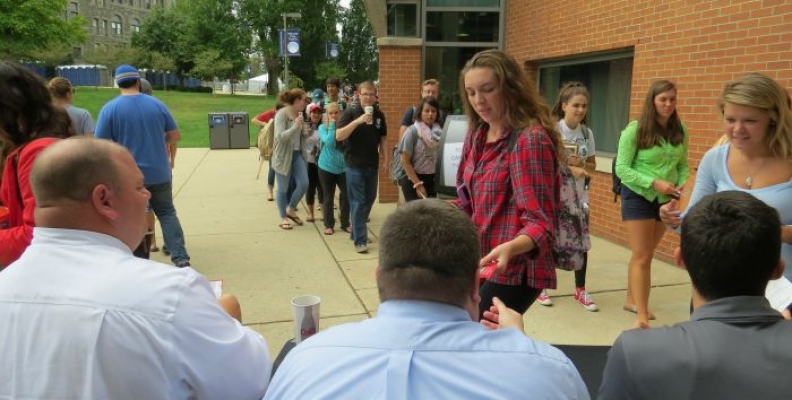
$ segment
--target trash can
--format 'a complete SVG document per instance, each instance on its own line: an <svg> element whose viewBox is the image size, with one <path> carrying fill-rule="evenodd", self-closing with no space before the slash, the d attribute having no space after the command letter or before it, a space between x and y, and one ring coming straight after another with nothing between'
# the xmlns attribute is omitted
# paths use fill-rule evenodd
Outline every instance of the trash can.
<svg viewBox="0 0 792 400"><path fill-rule="evenodd" d="M227 149L231 148L230 143L229 116L227 112L210 112L208 115L209 135L210 143L210 149Z"/></svg>
<svg viewBox="0 0 792 400"><path fill-rule="evenodd" d="M229 123L230 146L231 149L246 149L250 148L249 114L246 112L229 112L229 117L230 125Z"/></svg>

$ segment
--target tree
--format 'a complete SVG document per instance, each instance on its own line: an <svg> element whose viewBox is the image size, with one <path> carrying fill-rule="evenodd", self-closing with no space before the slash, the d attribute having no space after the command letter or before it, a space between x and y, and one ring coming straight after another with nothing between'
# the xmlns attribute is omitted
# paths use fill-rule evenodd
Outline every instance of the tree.
<svg viewBox="0 0 792 400"><path fill-rule="evenodd" d="M367 80L374 80L378 78L379 64L379 55L374 35L362 0L351 0L349 8L342 17L342 39L339 63L346 68L348 78L357 83Z"/></svg>
<svg viewBox="0 0 792 400"><path fill-rule="evenodd" d="M194 66L193 56L184 39L187 34L185 16L174 8L165 9L161 7L156 7L143 22L140 31L132 37L132 46L144 50L146 55L141 63L141 67L155 68L152 61L153 54L162 54L174 61L174 70L180 74L187 74Z"/></svg>
<svg viewBox="0 0 792 400"><path fill-rule="evenodd" d="M120 64L131 64L139 67L143 63L141 62L144 58L144 54L139 49L133 48L124 48L120 49L110 48L103 48L90 53L84 54L81 58L83 62L90 64L97 64L106 66L110 71L114 71Z"/></svg>
<svg viewBox="0 0 792 400"><path fill-rule="evenodd" d="M226 75L229 71L233 69L233 64L229 61L224 59L218 50L207 50L200 53L195 57L195 65L191 72L195 76L203 80L211 80L213 83L213 94L214 92L214 82L217 77Z"/></svg>
<svg viewBox="0 0 792 400"><path fill-rule="evenodd" d="M62 14L66 7L68 0L3 0L0 4L0 57L25 60L32 59L34 52L57 48L65 45L70 47L83 42L88 37L84 27L85 19L80 16L71 17L67 20L62 18Z"/></svg>
<svg viewBox="0 0 792 400"><path fill-rule="evenodd" d="M162 53L158 52L153 52L150 56L150 61L152 69L166 72L175 72L176 68L176 64L174 60L170 57ZM167 75L163 81L163 89L167 92Z"/></svg>
<svg viewBox="0 0 792 400"><path fill-rule="evenodd" d="M303 18L287 20L288 28L300 28L301 44L301 56L289 58L290 75L298 76L305 79L304 86L309 87L323 86L325 77L316 71L328 71L319 65L325 62L325 42L338 42L338 33L335 25L340 21L339 0L247 0L243 2L241 10L243 18L248 22L257 39L255 50L261 54L270 77L270 82L276 82L276 78L282 75L283 64L279 52L279 41L278 30L283 29L283 21L282 14L288 12L300 12ZM270 88L270 94L274 94L278 86L273 84Z"/></svg>

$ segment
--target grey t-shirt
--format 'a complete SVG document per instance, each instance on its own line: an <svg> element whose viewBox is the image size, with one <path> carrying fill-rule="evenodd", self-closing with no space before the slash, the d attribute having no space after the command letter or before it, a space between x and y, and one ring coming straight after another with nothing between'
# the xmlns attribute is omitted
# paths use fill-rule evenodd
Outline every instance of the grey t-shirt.
<svg viewBox="0 0 792 400"><path fill-rule="evenodd" d="M410 159L414 169L417 174L434 174L436 169L436 163L437 147L431 148L425 144L423 140L420 138L415 125L411 125L405 133L398 147L400 153L406 153L410 155Z"/></svg>
<svg viewBox="0 0 792 400"><path fill-rule="evenodd" d="M69 104L65 109L67 112L71 120L71 126L78 135L86 135L91 134L92 136L95 129L93 118L90 113L86 110Z"/></svg>

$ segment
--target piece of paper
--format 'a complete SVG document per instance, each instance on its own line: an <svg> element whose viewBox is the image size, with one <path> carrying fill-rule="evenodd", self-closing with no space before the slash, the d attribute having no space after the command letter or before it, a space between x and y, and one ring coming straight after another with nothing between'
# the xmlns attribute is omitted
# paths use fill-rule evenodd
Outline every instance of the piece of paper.
<svg viewBox="0 0 792 400"><path fill-rule="evenodd" d="M792 283L787 278L782 276L780 279L772 280L768 283L765 294L772 307L780 312L786 309L792 302Z"/></svg>
<svg viewBox="0 0 792 400"><path fill-rule="evenodd" d="M443 151L443 186L456 187L456 176L461 159L464 142L454 142L450 143L445 143Z"/></svg>
<svg viewBox="0 0 792 400"><path fill-rule="evenodd" d="M210 280L209 282L213 290L216 297L217 298L218 298L222 295L222 291L223 281L221 280Z"/></svg>

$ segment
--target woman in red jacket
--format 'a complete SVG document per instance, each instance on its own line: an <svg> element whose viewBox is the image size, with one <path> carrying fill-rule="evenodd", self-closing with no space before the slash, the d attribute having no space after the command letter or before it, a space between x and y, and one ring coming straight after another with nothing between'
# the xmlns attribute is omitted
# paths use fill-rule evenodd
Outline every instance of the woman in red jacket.
<svg viewBox="0 0 792 400"><path fill-rule="evenodd" d="M7 226L0 230L0 268L7 266L18 258L29 244L32 237L35 202L29 182L29 172L38 153L59 138L71 136L70 119L64 111L54 106L49 92L43 80L26 68L14 62L0 61L0 138L8 155L6 159L0 184L0 201L8 210Z"/></svg>

